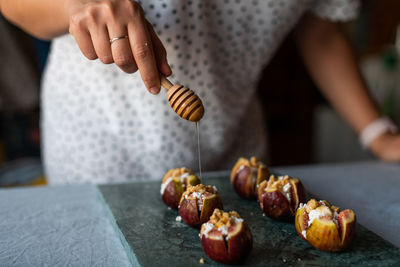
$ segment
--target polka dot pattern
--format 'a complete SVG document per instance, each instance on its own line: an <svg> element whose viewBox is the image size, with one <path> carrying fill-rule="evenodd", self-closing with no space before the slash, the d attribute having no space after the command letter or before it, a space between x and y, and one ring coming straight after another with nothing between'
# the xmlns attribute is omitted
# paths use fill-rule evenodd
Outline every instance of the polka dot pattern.
<svg viewBox="0 0 400 267"><path fill-rule="evenodd" d="M43 83L42 99L43 107L43 145L45 168L51 184L79 183L108 183L141 180L160 179L165 171L170 168L184 166L197 170L197 158L195 124L179 118L167 104L165 89L157 96L149 94L142 83L139 73L125 74L113 65L105 65L98 61L90 61L84 58L70 34L54 39ZM254 97L259 74L285 36L307 10L324 13L330 9L330 18L335 18L336 10L343 19L346 7L354 8L353 1L271 0L226 0L222 1L156 0L141 1L147 18L152 24L166 48L173 72L171 79L192 89L202 98L205 109L205 115L200 124L203 168L207 170L230 169L239 156L255 155L265 159L266 137L259 101Z"/></svg>

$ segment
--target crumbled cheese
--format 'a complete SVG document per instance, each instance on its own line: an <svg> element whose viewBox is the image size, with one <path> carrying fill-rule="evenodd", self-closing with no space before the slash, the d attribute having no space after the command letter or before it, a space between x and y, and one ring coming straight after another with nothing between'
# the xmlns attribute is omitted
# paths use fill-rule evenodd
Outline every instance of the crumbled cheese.
<svg viewBox="0 0 400 267"><path fill-rule="evenodd" d="M214 224L210 223L206 222L208 223L204 223L203 225L204 227L204 231L202 231L201 235L204 235L207 239L208 237L208 233L212 230L214 229Z"/></svg>
<svg viewBox="0 0 400 267"><path fill-rule="evenodd" d="M214 192L215 193L219 192L218 191L217 187L215 186L213 186Z"/></svg>
<svg viewBox="0 0 400 267"><path fill-rule="evenodd" d="M182 221L182 217L181 216L177 216L176 219L177 222L181 222Z"/></svg>
<svg viewBox="0 0 400 267"><path fill-rule="evenodd" d="M204 194L199 192L193 192L191 195L191 196L196 198L197 202L197 205L200 212L202 209L204 197ZM184 197L187 198L187 195Z"/></svg>
<svg viewBox="0 0 400 267"><path fill-rule="evenodd" d="M323 213L318 209L313 209L315 210L311 210L308 215L309 220L308 223L308 227L310 226L315 219L320 219L318 218L328 215Z"/></svg>
<svg viewBox="0 0 400 267"><path fill-rule="evenodd" d="M190 174L189 173L185 173L180 176L180 180L184 189L186 189L186 183L184 182L185 178L189 177Z"/></svg>
<svg viewBox="0 0 400 267"><path fill-rule="evenodd" d="M302 232L303 237L306 238L306 231L304 229Z"/></svg>
<svg viewBox="0 0 400 267"><path fill-rule="evenodd" d="M180 181L183 183L184 183L184 179L190 176L190 174L186 172L187 173L183 173L180 177Z"/></svg>
<svg viewBox="0 0 400 267"><path fill-rule="evenodd" d="M324 217L333 221L333 222L339 230L338 215L339 207L332 206L327 202L323 200L318 201L318 203L315 199L311 199L307 204L300 203L299 208L305 208L305 211L308 212L308 227L310 227L314 220L319 218ZM307 210L311 209L309 212ZM306 236L303 233L304 237Z"/></svg>
<svg viewBox="0 0 400 267"><path fill-rule="evenodd" d="M203 194L199 192L194 192L190 195L196 198L201 198Z"/></svg>
<svg viewBox="0 0 400 267"><path fill-rule="evenodd" d="M161 194L162 195L163 195L165 190L168 185L173 179L173 177L170 177L166 179L164 183L162 183L160 192ZM190 175L190 173L186 172L182 174L179 178L182 183L184 189L186 188L186 184L184 182L185 178L189 177Z"/></svg>
<svg viewBox="0 0 400 267"><path fill-rule="evenodd" d="M311 210L308 214L309 221L308 222L308 226L310 226L315 219L318 219L325 216L333 219L333 221L335 220L335 216L336 215L332 214L332 210L328 207L324 205L320 205L322 206L316 208L316 209Z"/></svg>
<svg viewBox="0 0 400 267"><path fill-rule="evenodd" d="M288 183L284 185L282 189L283 189L283 193L290 203L291 199L291 184L289 181Z"/></svg>
<svg viewBox="0 0 400 267"><path fill-rule="evenodd" d="M222 235L226 236L227 234L228 236L228 227L226 225L222 225L222 226L218 228L218 231L220 231Z"/></svg>
<svg viewBox="0 0 400 267"><path fill-rule="evenodd" d="M319 218L324 215L318 210L311 210L308 215L309 220L308 221L308 228L311 225L314 220Z"/></svg>
<svg viewBox="0 0 400 267"><path fill-rule="evenodd" d="M205 227L200 236L200 238L202 234L203 235L208 238L208 236L209 232L215 228L215 225L207 222L208 223L203 224L204 226ZM229 228L225 225L223 225L217 228L217 230L224 236L226 240L229 240L228 229ZM244 220L239 218L233 217L234 218L238 221L242 221Z"/></svg>
<svg viewBox="0 0 400 267"><path fill-rule="evenodd" d="M173 177L169 177L165 182L161 184L161 187L160 194L163 195L166 188L171 181L173 181Z"/></svg>
<svg viewBox="0 0 400 267"><path fill-rule="evenodd" d="M242 220L244 219L240 218L234 216L232 217L235 223L240 223L244 221Z"/></svg>

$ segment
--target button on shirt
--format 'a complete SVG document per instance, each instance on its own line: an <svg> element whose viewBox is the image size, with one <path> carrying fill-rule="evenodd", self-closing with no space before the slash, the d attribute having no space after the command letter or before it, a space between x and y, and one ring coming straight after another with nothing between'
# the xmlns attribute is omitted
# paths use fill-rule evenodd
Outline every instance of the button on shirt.
<svg viewBox="0 0 400 267"><path fill-rule="evenodd" d="M145 14L165 46L173 73L171 78L174 82L188 86L200 96L205 107L205 114L200 124L202 163L204 170L230 169L238 157L255 155L265 160L266 145L266 134L259 101L256 96L256 86L260 73L284 38L306 12L310 11L324 18L336 21L343 21L355 18L360 2L352 0L211 0L197 1L175 0L147 0L141 2ZM64 35L54 40L43 82L42 98L43 110L43 149L46 174L51 184L79 183L106 183L158 179L170 168L185 166L197 172L197 138L195 134L195 123L183 120L175 114L167 102L165 89L157 97L148 93L144 86L139 73L127 74L114 65L104 65L98 60L90 61L84 57L71 35Z"/></svg>

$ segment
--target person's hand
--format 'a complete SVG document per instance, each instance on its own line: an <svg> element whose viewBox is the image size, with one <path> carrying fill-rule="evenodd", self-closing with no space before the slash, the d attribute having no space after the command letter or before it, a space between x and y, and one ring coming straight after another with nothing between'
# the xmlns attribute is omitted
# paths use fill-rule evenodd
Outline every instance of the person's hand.
<svg viewBox="0 0 400 267"><path fill-rule="evenodd" d="M158 94L160 90L160 82L159 71L167 77L172 73L166 57L166 50L149 22L144 18L144 13L140 5L134 1L128 0L67 0L67 7L70 24L69 25L69 31L74 37L81 51L88 59L93 60L98 58L105 64L115 63L119 68L128 73L134 73L139 69L142 79L147 89L154 94ZM110 44L110 39L126 36L129 38L122 38Z"/></svg>
<svg viewBox="0 0 400 267"><path fill-rule="evenodd" d="M400 134L385 133L380 136L373 141L371 145L371 150L376 156L385 161L394 162L400 162Z"/></svg>

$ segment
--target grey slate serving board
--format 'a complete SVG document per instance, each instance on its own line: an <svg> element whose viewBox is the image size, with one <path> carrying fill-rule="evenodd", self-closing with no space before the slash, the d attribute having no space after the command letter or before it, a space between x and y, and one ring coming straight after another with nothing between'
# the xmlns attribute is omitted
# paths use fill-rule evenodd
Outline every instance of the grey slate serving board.
<svg viewBox="0 0 400 267"><path fill-rule="evenodd" d="M105 201L110 209L110 217L115 223L115 227L120 236L124 246L133 265L148 266L218 266L223 265L208 259L202 250L199 237L199 231L175 220L179 212L167 209L161 199L159 182L144 182L140 183L99 186ZM249 223L253 236L253 250L242 266L350 266L397 266L400 262L400 250L370 231L358 224L357 228L357 236L352 245L346 251L338 253L329 253L316 250L298 236L293 223L278 222L263 216L257 202L241 199L230 186L228 177L203 178L203 183L217 186L224 205L224 210L236 210ZM199 263L200 258L205 258L205 265Z"/></svg>

